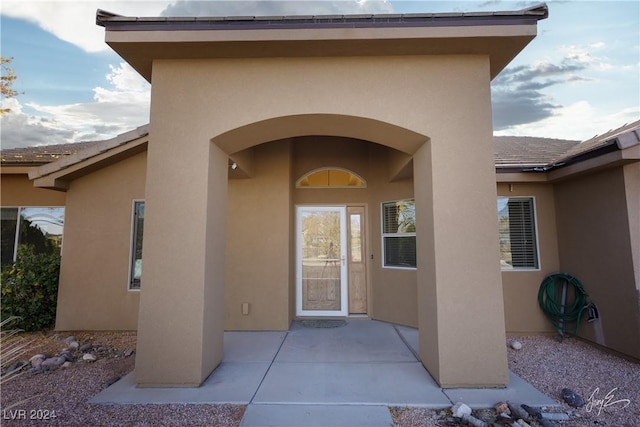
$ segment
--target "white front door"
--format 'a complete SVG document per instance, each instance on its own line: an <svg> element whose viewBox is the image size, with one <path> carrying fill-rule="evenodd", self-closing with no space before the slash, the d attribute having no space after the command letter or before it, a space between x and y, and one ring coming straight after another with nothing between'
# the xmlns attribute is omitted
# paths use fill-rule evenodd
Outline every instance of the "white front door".
<svg viewBox="0 0 640 427"><path fill-rule="evenodd" d="M348 312L347 281L347 271L346 262L347 246L346 207L342 206L298 206L296 213L296 226L297 245L296 268L296 315L301 316L346 316Z"/></svg>

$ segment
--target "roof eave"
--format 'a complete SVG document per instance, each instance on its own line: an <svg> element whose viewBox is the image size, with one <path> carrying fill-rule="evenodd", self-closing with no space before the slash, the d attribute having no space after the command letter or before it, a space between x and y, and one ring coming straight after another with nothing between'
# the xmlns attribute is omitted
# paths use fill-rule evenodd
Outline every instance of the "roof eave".
<svg viewBox="0 0 640 427"><path fill-rule="evenodd" d="M450 54L488 55L491 60L491 78L495 77L537 34L537 21L548 16L547 6L543 4L533 8L512 12L441 14L361 15L269 17L235 17L147 18L125 17L99 10L96 18L98 25L105 27L105 41L147 80L151 81L152 61L162 59L182 59L280 57L367 56Z"/></svg>
<svg viewBox="0 0 640 427"><path fill-rule="evenodd" d="M145 125L111 139L100 142L93 146L80 151L53 162L40 166L29 171L29 179L33 180L35 187L46 188L63 191L68 190L68 183L72 180L90 173L94 171L118 162L146 150L149 138L148 125Z"/></svg>

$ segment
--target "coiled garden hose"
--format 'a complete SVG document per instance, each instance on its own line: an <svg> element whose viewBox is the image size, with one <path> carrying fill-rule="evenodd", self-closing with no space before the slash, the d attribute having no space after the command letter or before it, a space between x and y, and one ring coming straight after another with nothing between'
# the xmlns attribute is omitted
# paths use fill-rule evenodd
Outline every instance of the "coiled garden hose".
<svg viewBox="0 0 640 427"><path fill-rule="evenodd" d="M559 273L547 276L542 282L538 294L538 301L540 306L543 311L549 318L559 334L561 339L567 336L577 336L582 314L589 304L586 293L580 281L576 278L567 274ZM573 332L569 335L564 331L569 324L574 324ZM572 292L570 288L574 288ZM572 301L568 300L572 297Z"/></svg>

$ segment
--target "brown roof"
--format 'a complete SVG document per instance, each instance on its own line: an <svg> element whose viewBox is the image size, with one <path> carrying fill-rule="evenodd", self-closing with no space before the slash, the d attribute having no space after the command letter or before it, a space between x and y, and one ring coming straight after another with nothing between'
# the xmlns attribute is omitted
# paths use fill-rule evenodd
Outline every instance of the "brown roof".
<svg viewBox="0 0 640 427"><path fill-rule="evenodd" d="M91 141L89 142L82 142L52 145L48 145L16 148L3 150L1 152L1 165L25 165L34 166L49 163L97 144L98 141Z"/></svg>
<svg viewBox="0 0 640 427"><path fill-rule="evenodd" d="M550 170L589 156L624 148L628 146L640 144L640 120L584 141L531 137L505 136L494 136L494 155L496 168L504 170L508 169L533 172ZM77 153L86 150L87 155L93 155L96 148L101 152L112 149L149 133L146 125L107 141L97 141L10 149L1 151L2 165L25 165L34 166L46 164ZM87 156L79 156L83 159Z"/></svg>
<svg viewBox="0 0 640 427"><path fill-rule="evenodd" d="M500 136L494 137L494 155L496 167L506 167L510 166L517 167L541 167L555 163L568 151L580 145L580 141L530 137Z"/></svg>
<svg viewBox="0 0 640 427"><path fill-rule="evenodd" d="M504 22L510 23L515 22L519 23L534 22L547 18L549 14L548 6L543 3L525 9L513 11L467 12L393 14L318 15L262 16L220 16L198 17L129 17L98 9L96 15L96 24L114 30L167 30L234 29L244 30L251 29L310 28L404 27L418 26L461 25L496 24Z"/></svg>

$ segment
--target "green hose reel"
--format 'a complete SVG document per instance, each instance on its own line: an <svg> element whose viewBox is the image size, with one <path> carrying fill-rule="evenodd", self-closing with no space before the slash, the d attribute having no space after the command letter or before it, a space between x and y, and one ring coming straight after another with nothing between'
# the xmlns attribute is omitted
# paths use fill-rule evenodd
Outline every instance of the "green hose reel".
<svg viewBox="0 0 640 427"><path fill-rule="evenodd" d="M577 336L579 326L584 311L591 305L588 300L588 295L585 291L580 281L576 278L570 275L562 273L558 273L547 276L542 282L538 294L538 301L541 308L550 320L559 334L561 341L564 337ZM566 332L571 329L572 324L574 329L570 332Z"/></svg>

